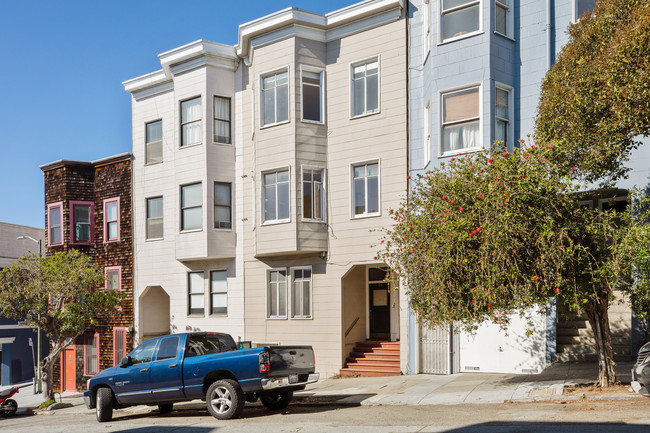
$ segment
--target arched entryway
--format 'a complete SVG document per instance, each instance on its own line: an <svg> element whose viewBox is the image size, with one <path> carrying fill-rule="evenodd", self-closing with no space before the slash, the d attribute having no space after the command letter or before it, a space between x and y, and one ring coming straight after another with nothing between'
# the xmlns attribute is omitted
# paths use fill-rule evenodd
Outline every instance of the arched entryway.
<svg viewBox="0 0 650 433"><path fill-rule="evenodd" d="M139 332L141 342L162 335L170 334L170 297L161 286L149 286L143 292L139 299L139 319L140 327Z"/></svg>

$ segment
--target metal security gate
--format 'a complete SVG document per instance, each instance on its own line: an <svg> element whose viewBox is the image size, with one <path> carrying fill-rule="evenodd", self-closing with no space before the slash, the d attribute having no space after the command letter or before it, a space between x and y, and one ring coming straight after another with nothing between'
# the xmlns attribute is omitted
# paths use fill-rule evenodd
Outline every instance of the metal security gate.
<svg viewBox="0 0 650 433"><path fill-rule="evenodd" d="M458 332L453 332L453 325L441 325L431 328L421 324L420 331L420 372L432 374L450 374L458 372L460 362L458 354L458 350L460 341ZM453 361L453 368L449 368Z"/></svg>

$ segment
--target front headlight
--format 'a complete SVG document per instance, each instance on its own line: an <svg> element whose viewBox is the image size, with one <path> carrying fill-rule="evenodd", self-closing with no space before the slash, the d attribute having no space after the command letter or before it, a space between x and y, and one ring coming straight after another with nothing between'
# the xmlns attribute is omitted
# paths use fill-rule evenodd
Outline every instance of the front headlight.
<svg viewBox="0 0 650 433"><path fill-rule="evenodd" d="M88 379L86 385L86 389L89 390L90 390L90 385L91 379Z"/></svg>

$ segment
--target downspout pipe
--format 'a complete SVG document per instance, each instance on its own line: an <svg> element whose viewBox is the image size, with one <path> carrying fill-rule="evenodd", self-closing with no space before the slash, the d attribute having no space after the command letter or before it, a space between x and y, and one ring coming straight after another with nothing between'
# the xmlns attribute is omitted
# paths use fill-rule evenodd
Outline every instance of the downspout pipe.
<svg viewBox="0 0 650 433"><path fill-rule="evenodd" d="M554 35L553 16L554 0L546 0L546 24L545 28L546 32L547 48L547 70L550 70L554 63L555 54L554 45Z"/></svg>

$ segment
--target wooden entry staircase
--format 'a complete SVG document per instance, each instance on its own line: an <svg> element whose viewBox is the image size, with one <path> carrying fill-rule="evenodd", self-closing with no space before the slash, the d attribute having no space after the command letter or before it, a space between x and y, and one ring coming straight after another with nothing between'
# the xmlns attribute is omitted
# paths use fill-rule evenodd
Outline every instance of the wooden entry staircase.
<svg viewBox="0 0 650 433"><path fill-rule="evenodd" d="M357 343L353 350L347 358L345 367L340 370L341 377L367 377L390 376L401 375L400 364L400 342L376 341L365 341Z"/></svg>

